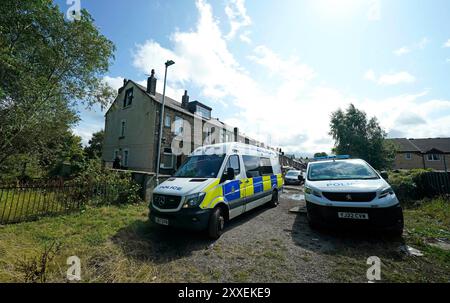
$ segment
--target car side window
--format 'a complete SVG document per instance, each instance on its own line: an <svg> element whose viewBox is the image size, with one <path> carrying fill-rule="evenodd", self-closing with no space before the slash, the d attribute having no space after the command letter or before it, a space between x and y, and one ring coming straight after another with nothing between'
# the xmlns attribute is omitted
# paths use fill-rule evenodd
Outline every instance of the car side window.
<svg viewBox="0 0 450 303"><path fill-rule="evenodd" d="M227 163L224 170L224 174L225 174L227 173L227 169L231 167L232 168L233 168L235 173L235 177L239 175L240 173L240 169L239 156L237 155L231 155L228 159Z"/></svg>

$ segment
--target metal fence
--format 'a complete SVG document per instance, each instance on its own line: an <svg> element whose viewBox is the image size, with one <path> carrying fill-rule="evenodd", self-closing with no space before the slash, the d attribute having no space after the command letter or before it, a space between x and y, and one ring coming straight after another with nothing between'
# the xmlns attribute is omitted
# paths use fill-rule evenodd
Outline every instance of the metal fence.
<svg viewBox="0 0 450 303"><path fill-rule="evenodd" d="M4 225L8 224L34 220L44 216L55 215L67 213L80 209L88 202L95 204L101 204L106 203L119 193L115 189L105 184L77 184L72 182L56 181L32 181L25 183L18 183L0 184L0 224Z"/></svg>

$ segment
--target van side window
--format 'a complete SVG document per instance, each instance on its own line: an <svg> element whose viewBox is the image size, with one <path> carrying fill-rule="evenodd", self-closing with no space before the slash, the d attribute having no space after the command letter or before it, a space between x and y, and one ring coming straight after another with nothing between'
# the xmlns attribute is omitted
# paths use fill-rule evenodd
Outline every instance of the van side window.
<svg viewBox="0 0 450 303"><path fill-rule="evenodd" d="M261 176L260 171L260 158L256 156L248 156L244 155L243 158L244 163L246 171L247 178L252 178Z"/></svg>
<svg viewBox="0 0 450 303"><path fill-rule="evenodd" d="M273 175L273 170L270 159L268 158L261 158L260 165L260 171L261 175Z"/></svg>
<svg viewBox="0 0 450 303"><path fill-rule="evenodd" d="M256 156L243 156L244 163L246 170L247 178L252 178L267 175L273 175L273 170L271 162L269 158L260 157Z"/></svg>
<svg viewBox="0 0 450 303"><path fill-rule="evenodd" d="M235 172L235 176L239 175L240 173L240 168L239 157L236 155L231 155L228 159L227 163L224 170L224 173L226 173L226 172L229 167L233 168Z"/></svg>

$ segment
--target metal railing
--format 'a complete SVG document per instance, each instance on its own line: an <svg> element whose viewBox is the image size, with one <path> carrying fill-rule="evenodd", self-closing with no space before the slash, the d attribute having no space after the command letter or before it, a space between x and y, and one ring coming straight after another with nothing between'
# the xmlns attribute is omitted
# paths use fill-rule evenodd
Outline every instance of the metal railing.
<svg viewBox="0 0 450 303"><path fill-rule="evenodd" d="M106 184L76 184L76 183L58 180L59 181L32 181L25 183L18 183L0 184L0 223L2 225L27 221L32 221L44 216L63 214L81 209L87 202L95 204L105 204L117 194L117 190Z"/></svg>

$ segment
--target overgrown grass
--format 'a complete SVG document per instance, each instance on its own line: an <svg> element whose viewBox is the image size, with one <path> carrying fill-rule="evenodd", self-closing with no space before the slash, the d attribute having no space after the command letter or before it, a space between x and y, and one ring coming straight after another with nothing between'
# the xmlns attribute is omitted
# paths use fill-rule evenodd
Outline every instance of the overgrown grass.
<svg viewBox="0 0 450 303"><path fill-rule="evenodd" d="M442 198L430 200L424 200L414 206L404 210L405 224L405 233L402 239L398 240L382 236L374 237L372 241L363 241L352 243L345 243L336 251L330 254L335 264L332 274L332 279L343 282L364 282L364 278L369 267L366 263L367 257L376 256L380 258L382 263L381 272L383 282L450 282L450 251L430 245L435 239L450 240L450 201ZM425 256L408 256L399 250L404 244L420 250Z"/></svg>

